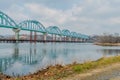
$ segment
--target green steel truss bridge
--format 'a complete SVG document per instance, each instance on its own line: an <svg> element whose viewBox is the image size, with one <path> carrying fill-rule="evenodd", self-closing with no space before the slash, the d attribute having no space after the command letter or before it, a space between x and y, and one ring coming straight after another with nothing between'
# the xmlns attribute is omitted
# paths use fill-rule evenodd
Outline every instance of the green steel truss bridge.
<svg viewBox="0 0 120 80"><path fill-rule="evenodd" d="M68 29L60 30L58 26L49 26L48 28L44 28L46 27L41 23L39 21L33 20L27 20L23 21L18 24L11 18L7 15L4 13L0 11L0 27L5 28L11 28L15 33L15 40L18 41L19 41L19 32L22 30L31 32L30 33L30 40L28 41L32 41L33 37L33 31L34 33L34 41L38 40L37 39L37 33L43 33L43 40L46 41L47 41L47 35L49 34L53 35L50 37L52 37L52 41L56 41L56 36L59 36L59 41L64 41L62 40L67 41L85 41L89 39L89 36L85 35L80 33L74 32L69 31Z"/></svg>

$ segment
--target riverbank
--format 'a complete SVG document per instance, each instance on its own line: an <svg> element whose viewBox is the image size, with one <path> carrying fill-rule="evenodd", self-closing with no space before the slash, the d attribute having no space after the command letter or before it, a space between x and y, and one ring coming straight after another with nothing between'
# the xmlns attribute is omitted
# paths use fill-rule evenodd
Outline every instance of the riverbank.
<svg viewBox="0 0 120 80"><path fill-rule="evenodd" d="M106 46L120 46L120 43L94 43L95 45Z"/></svg>
<svg viewBox="0 0 120 80"><path fill-rule="evenodd" d="M61 80L66 79L64 80L68 79L67 80L71 77L70 76L74 77L76 75L81 75L79 74L83 75L84 73L84 77L88 77L87 73L88 74L89 71L91 73L92 71L103 68L104 70L105 68L108 69L105 67L108 67L115 64L119 64L119 66L115 66L118 67L120 67L120 60L120 56L117 56L115 57L102 58L96 61L89 61L82 64L74 63L69 65L63 66L59 65L53 66L49 66L48 68L41 71L39 71L36 73L29 75L21 77L14 78L12 77L7 76L3 75L5 76L2 75L2 77L0 76L1 79L4 80Z"/></svg>

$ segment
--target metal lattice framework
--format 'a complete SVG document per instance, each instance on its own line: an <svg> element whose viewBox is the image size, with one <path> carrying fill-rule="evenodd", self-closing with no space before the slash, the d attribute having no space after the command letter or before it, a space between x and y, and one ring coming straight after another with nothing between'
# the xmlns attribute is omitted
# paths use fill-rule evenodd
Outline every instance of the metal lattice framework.
<svg viewBox="0 0 120 80"><path fill-rule="evenodd" d="M37 32L46 33L46 29L45 28L39 21L33 20L26 20L22 22L19 24L19 26L21 30L33 31Z"/></svg>
<svg viewBox="0 0 120 80"><path fill-rule="evenodd" d="M78 34L75 32L71 32L71 37L76 38L78 38Z"/></svg>
<svg viewBox="0 0 120 80"><path fill-rule="evenodd" d="M0 27L9 28L18 28L18 27L14 20L12 19L4 13L0 11Z"/></svg>
<svg viewBox="0 0 120 80"><path fill-rule="evenodd" d="M82 38L85 39L89 39L89 36L82 34Z"/></svg>
<svg viewBox="0 0 120 80"><path fill-rule="evenodd" d="M62 35L64 36L71 37L71 34L69 30L65 29L63 30L62 31Z"/></svg>
<svg viewBox="0 0 120 80"><path fill-rule="evenodd" d="M33 20L26 20L22 22L18 25L15 23L16 22L4 13L0 11L0 27L7 28L17 29L21 30L32 31L43 33L53 34L63 36L77 38L85 39L89 39L89 36L82 34L74 32L70 32L69 30L65 29L61 31L57 26L50 26L46 29L39 21Z"/></svg>
<svg viewBox="0 0 120 80"><path fill-rule="evenodd" d="M82 40L82 36L79 32L78 34L78 38L81 38Z"/></svg>
<svg viewBox="0 0 120 80"><path fill-rule="evenodd" d="M62 34L60 29L56 26L49 26L47 29L48 34L62 35L60 34Z"/></svg>
<svg viewBox="0 0 120 80"><path fill-rule="evenodd" d="M78 33L78 37L82 39L89 39L89 36L82 34Z"/></svg>

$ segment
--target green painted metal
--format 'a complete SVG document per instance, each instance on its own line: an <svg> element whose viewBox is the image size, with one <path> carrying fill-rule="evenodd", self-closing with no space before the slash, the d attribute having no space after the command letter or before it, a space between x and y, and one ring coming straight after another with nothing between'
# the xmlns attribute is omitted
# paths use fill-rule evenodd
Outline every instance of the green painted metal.
<svg viewBox="0 0 120 80"><path fill-rule="evenodd" d="M0 11L0 27L7 28L18 28L18 27L14 20L12 19L4 13Z"/></svg>
<svg viewBox="0 0 120 80"><path fill-rule="evenodd" d="M50 26L46 29L48 34L52 34L59 35L61 36L62 34L61 30L56 26Z"/></svg>
<svg viewBox="0 0 120 80"><path fill-rule="evenodd" d="M75 38L88 39L89 39L89 36L82 34L74 32L70 32L69 30L65 29L61 31L57 26L50 26L47 28L44 27L39 21L33 20L26 20L20 23L19 24L18 26L15 22L15 21L4 13L0 11L0 27L6 28L10 28L20 30L31 31L38 32L46 34L53 34L61 36L71 37ZM19 32L16 33L16 38L18 38Z"/></svg>
<svg viewBox="0 0 120 80"><path fill-rule="evenodd" d="M71 32L69 30L65 29L63 30L62 31L62 35L64 36L71 37Z"/></svg>
<svg viewBox="0 0 120 80"><path fill-rule="evenodd" d="M71 37L76 38L78 38L78 34L75 32L71 32Z"/></svg>
<svg viewBox="0 0 120 80"><path fill-rule="evenodd" d="M20 23L19 22L19 27L21 30L32 31L44 33L46 33L46 29L45 28L39 21L33 20L26 20L24 21Z"/></svg>

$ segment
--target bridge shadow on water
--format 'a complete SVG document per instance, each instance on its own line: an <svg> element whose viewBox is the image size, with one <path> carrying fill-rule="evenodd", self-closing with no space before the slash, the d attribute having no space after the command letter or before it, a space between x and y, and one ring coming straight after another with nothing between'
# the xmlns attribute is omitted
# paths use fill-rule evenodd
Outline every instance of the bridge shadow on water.
<svg viewBox="0 0 120 80"><path fill-rule="evenodd" d="M25 50L21 51L18 43L15 43L13 46L13 51L11 56L5 57L0 58L0 72L2 72L9 75L14 76L18 75L15 73L14 72L16 72L12 69L13 70L9 70L15 66L17 66L17 64L21 64L23 67L25 65L30 66L38 64L39 61L39 64L41 60L42 61L44 57L44 54L40 54L39 57L36 52L37 52L36 45L37 44L30 44L29 49L28 50L30 51L26 51L29 53L22 53L25 55L23 55L20 53L24 51ZM47 50L43 50L43 53L47 52L45 51ZM18 69L20 69L15 67L16 69L14 70ZM25 73L21 73L19 74L23 74ZM13 72L9 72L12 71L13 71Z"/></svg>
<svg viewBox="0 0 120 80"><path fill-rule="evenodd" d="M90 44L82 43L63 43L64 44L58 43L23 43L12 43L8 44L4 43L1 43L0 46L0 66L0 72L1 72L8 75L12 76L16 76L21 75L19 76L25 75L36 72L39 70L43 69L49 66L59 64L63 65L70 64L76 61L77 62L81 63L88 60L96 60L104 56L113 56L120 55L120 47L101 47Z"/></svg>
<svg viewBox="0 0 120 80"><path fill-rule="evenodd" d="M5 57L0 57L0 72L4 73L5 74L12 76L25 75L27 74L36 72L36 71L44 68L51 65L61 64L63 63L59 61L58 56L62 55L61 56L61 58L63 57L67 57L68 55L68 49L64 48L58 49L56 51L55 43L49 43L51 46L49 50L48 45L47 47L46 43L43 43L44 46L41 46L41 47L38 45L32 43L28 44L27 43L27 48L24 49L24 45L22 46L19 45L19 43L15 43L12 47L13 51L12 49L12 55ZM57 53L61 53L61 54L57 54ZM65 54L62 54L63 52Z"/></svg>

